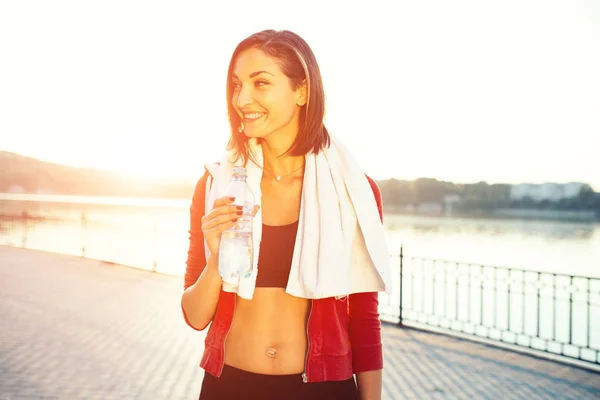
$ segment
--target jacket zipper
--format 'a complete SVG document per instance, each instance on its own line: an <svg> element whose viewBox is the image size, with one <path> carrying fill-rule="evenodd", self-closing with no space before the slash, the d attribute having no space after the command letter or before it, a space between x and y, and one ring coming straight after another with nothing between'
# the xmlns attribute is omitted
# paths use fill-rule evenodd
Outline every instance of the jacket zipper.
<svg viewBox="0 0 600 400"><path fill-rule="evenodd" d="M229 327L224 339L222 349L222 361L221 370L219 374L219 376L221 376L224 368L225 348L226 340L233 324L233 317L234 317L237 300L237 294L233 293L234 299L233 311L232 315L232 319Z"/></svg>
<svg viewBox="0 0 600 400"><path fill-rule="evenodd" d="M310 319L312 314L313 304L313 299L311 299L310 309L309 314L307 321L307 342L308 346L307 347L307 351L305 359L305 367L304 372L302 375L303 383L308 383L308 360L310 352L310 342L309 329Z"/></svg>

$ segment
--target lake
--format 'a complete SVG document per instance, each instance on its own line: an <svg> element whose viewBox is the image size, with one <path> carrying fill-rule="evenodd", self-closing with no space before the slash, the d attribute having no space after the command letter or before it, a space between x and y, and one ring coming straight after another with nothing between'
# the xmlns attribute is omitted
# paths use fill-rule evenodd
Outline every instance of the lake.
<svg viewBox="0 0 600 400"><path fill-rule="evenodd" d="M0 244L14 245L89 257L179 275L184 273L187 250L189 222L189 200L152 199L16 194L0 194L0 214L21 216L24 211L29 215L46 219L31 220L26 224L21 220L4 221L0 227ZM595 277L600 277L600 223L572 222L507 219L459 218L384 214L384 222L390 254L398 254L402 244L404 255L462 262Z"/></svg>

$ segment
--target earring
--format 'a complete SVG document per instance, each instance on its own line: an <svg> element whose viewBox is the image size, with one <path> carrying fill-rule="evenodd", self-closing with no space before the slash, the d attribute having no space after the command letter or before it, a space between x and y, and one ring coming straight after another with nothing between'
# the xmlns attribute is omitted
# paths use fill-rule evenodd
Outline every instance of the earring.
<svg viewBox="0 0 600 400"><path fill-rule="evenodd" d="M241 133L244 131L244 126L243 121L238 128L238 133L242 134Z"/></svg>

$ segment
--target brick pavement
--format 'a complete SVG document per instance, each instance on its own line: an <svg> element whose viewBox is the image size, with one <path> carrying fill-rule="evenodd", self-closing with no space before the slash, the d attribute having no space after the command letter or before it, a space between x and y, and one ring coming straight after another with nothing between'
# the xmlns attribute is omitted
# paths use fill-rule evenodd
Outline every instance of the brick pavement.
<svg viewBox="0 0 600 400"><path fill-rule="evenodd" d="M64 255L0 246L0 400L59 399L72 400L119 399L197 399L203 371L198 367L204 335L186 326L180 313L181 278ZM385 349L384 399L600 399L600 374L557 363L450 337L383 325L383 337Z"/></svg>

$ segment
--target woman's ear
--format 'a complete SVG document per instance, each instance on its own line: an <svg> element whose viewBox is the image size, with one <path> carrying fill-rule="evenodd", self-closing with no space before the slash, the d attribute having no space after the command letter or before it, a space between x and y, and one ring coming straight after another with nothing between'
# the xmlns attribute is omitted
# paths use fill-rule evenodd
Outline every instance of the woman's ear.
<svg viewBox="0 0 600 400"><path fill-rule="evenodd" d="M307 80L306 82L306 79L302 81L296 92L297 94L297 105L301 107L305 105L307 103L308 93Z"/></svg>

